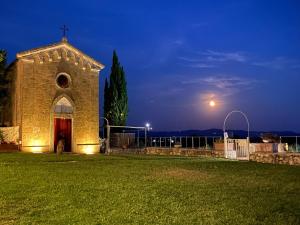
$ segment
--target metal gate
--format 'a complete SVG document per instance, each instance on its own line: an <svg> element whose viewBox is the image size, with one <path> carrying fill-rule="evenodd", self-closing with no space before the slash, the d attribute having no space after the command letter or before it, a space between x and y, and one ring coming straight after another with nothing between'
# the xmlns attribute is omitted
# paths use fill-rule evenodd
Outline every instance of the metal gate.
<svg viewBox="0 0 300 225"><path fill-rule="evenodd" d="M230 159L245 160L249 160L249 139L235 139L225 138L224 142L225 146L225 157Z"/></svg>

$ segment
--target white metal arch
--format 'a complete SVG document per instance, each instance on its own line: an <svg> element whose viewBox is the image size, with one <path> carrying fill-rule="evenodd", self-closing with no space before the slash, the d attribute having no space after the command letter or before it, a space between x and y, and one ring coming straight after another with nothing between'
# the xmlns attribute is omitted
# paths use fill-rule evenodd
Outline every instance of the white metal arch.
<svg viewBox="0 0 300 225"><path fill-rule="evenodd" d="M230 114L229 112L225 118L223 126L223 131L225 134L226 130L226 122L227 120L232 114L237 113L241 114L245 119L247 123L248 129L247 128L248 134L248 139L250 136L249 137L250 133L250 124L248 119L246 115L246 114L239 110L234 110L230 112Z"/></svg>

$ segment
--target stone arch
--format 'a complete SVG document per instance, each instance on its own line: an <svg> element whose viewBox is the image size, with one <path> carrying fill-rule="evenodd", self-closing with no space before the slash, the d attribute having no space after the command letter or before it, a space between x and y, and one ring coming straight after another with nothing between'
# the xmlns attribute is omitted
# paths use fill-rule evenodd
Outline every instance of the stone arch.
<svg viewBox="0 0 300 225"><path fill-rule="evenodd" d="M72 51L68 51L68 55L70 59L70 61L74 63L76 60L74 53Z"/></svg>
<svg viewBox="0 0 300 225"><path fill-rule="evenodd" d="M39 55L37 54L33 56L35 63L37 63L42 64L43 62L43 58Z"/></svg>
<svg viewBox="0 0 300 225"><path fill-rule="evenodd" d="M42 54L45 62L48 61L46 62L51 62L52 60L52 59L49 53L47 52L45 52Z"/></svg>
<svg viewBox="0 0 300 225"><path fill-rule="evenodd" d="M53 103L52 104L52 110L50 111L55 112L55 107L59 101L63 100L61 99L66 99L70 104L72 107L72 113L74 113L75 109L75 104L72 98L70 97L66 94L62 94L60 95L54 99Z"/></svg>
<svg viewBox="0 0 300 225"><path fill-rule="evenodd" d="M75 59L75 60L74 64L77 65L79 64L80 60L80 56L76 55L74 55Z"/></svg>
<svg viewBox="0 0 300 225"><path fill-rule="evenodd" d="M82 69L84 66L84 62L82 58L83 57L80 57L78 63L79 68Z"/></svg>
<svg viewBox="0 0 300 225"><path fill-rule="evenodd" d="M61 57L58 51L56 50L55 50L51 53L53 54L53 58L58 60L62 58Z"/></svg>
<svg viewBox="0 0 300 225"><path fill-rule="evenodd" d="M64 113L69 114L73 113L73 107L71 103L67 98L63 97L58 101L57 101L54 107L54 112L57 113Z"/></svg>
<svg viewBox="0 0 300 225"><path fill-rule="evenodd" d="M63 48L62 50L61 48L61 52L62 58L68 61L69 59L67 55L67 50Z"/></svg>
<svg viewBox="0 0 300 225"><path fill-rule="evenodd" d="M87 63L86 66L85 66L88 71L92 70L90 69L92 68L90 63Z"/></svg>
<svg viewBox="0 0 300 225"><path fill-rule="evenodd" d="M55 152L58 148L59 139L64 141L64 147L62 151L73 152L76 148L74 140L73 124L74 116L75 106L74 102L72 98L66 94L62 94L55 98L52 104L51 117L50 127L51 149Z"/></svg>

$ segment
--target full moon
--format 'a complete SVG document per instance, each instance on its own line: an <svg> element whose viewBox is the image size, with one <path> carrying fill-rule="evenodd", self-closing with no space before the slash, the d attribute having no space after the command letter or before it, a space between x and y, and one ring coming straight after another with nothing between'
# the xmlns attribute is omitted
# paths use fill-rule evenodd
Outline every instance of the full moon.
<svg viewBox="0 0 300 225"><path fill-rule="evenodd" d="M211 107L214 107L216 105L215 101L211 100L209 103L210 108Z"/></svg>

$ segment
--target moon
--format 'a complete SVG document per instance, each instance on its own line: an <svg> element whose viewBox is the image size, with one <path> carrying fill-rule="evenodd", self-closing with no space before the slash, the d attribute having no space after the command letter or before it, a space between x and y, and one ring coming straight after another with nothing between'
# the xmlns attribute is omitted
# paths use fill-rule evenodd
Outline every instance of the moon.
<svg viewBox="0 0 300 225"><path fill-rule="evenodd" d="M211 100L209 103L210 108L211 107L214 107L216 105L215 101Z"/></svg>

